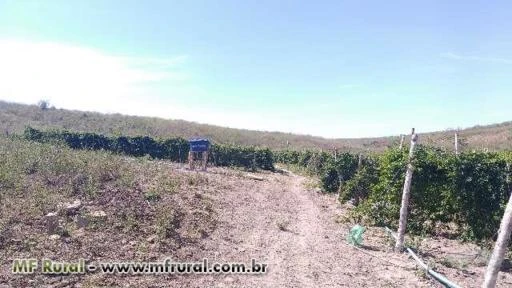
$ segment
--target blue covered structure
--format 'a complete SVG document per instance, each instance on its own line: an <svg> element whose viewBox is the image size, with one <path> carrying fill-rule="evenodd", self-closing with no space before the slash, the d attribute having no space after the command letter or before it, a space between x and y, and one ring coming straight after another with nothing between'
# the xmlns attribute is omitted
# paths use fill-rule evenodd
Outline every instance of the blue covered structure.
<svg viewBox="0 0 512 288"><path fill-rule="evenodd" d="M197 156L200 156L202 164L202 171L206 171L208 159L208 153L210 146L210 142L208 139L202 138L192 138L194 139L189 139L189 143L190 147L189 152L189 169L192 170L194 169L194 161Z"/></svg>
<svg viewBox="0 0 512 288"><path fill-rule="evenodd" d="M194 139L189 139L190 151L193 152L206 152L208 151L210 146L210 142L208 139L202 138L192 138Z"/></svg>

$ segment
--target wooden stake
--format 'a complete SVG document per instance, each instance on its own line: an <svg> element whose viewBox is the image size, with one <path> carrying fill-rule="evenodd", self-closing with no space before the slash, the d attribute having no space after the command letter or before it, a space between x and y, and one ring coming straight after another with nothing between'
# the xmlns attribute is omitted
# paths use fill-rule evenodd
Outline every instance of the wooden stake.
<svg viewBox="0 0 512 288"><path fill-rule="evenodd" d="M507 162L506 165L506 182L507 184L510 183L509 174L510 176L510 163Z"/></svg>
<svg viewBox="0 0 512 288"><path fill-rule="evenodd" d="M202 170L205 171L207 170L208 155L208 151L203 151L201 155L202 157Z"/></svg>
<svg viewBox="0 0 512 288"><path fill-rule="evenodd" d="M190 151L189 150L188 158L189 164L189 168L190 170L194 170L194 152Z"/></svg>
<svg viewBox="0 0 512 288"><path fill-rule="evenodd" d="M411 135L411 143L410 147L408 163L406 173L401 204L399 226L398 231L398 235L395 247L398 251L402 251L404 246L404 237L406 228L408 209L409 200L410 196L410 190L412 181L413 171L413 166L412 162L414 154L414 150L418 137L415 133L415 129L413 127Z"/></svg>
<svg viewBox="0 0 512 288"><path fill-rule="evenodd" d="M494 249L486 270L484 282L482 286L484 288L491 288L495 287L497 281L497 277L501 267L512 230L512 195L510 197L499 228L499 233Z"/></svg>
<svg viewBox="0 0 512 288"><path fill-rule="evenodd" d="M459 155L458 142L458 134L456 131L455 136L454 143L455 151L455 155Z"/></svg>

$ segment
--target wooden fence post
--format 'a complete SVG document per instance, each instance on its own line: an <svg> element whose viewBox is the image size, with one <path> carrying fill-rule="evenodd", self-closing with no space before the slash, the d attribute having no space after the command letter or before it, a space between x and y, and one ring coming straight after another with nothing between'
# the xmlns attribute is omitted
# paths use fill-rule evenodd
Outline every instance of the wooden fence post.
<svg viewBox="0 0 512 288"><path fill-rule="evenodd" d="M415 129L413 127L411 135L411 143L409 152L408 163L406 172L402 198L401 202L400 215L399 225L397 239L395 247L398 251L402 251L404 246L404 239L406 227L409 201L410 195L410 190L412 181L413 169L414 168L412 162L414 155L414 150L418 137L419 136L415 133Z"/></svg>
<svg viewBox="0 0 512 288"><path fill-rule="evenodd" d="M497 281L497 277L501 267L503 261L507 246L512 230L512 195L510 197L499 228L499 233L492 255L490 259L486 270L484 282L482 288L491 288L495 287Z"/></svg>
<svg viewBox="0 0 512 288"><path fill-rule="evenodd" d="M510 182L509 176L510 174L510 163L507 162L506 165L506 183L509 184Z"/></svg>
<svg viewBox="0 0 512 288"><path fill-rule="evenodd" d="M456 131L455 136L454 143L455 155L459 156L457 155L459 155L458 138L458 134Z"/></svg>

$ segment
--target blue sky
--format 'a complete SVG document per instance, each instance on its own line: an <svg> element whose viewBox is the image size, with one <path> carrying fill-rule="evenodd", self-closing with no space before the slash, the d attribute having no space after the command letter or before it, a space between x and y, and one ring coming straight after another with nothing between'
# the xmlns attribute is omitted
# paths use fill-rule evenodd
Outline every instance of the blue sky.
<svg viewBox="0 0 512 288"><path fill-rule="evenodd" d="M33 104L40 99L49 99L56 107L182 119L239 128L280 131L331 137L366 137L408 133L412 126L422 132L500 122L512 120L507 113L512 105L512 2L504 1L175 1L0 1L0 99Z"/></svg>

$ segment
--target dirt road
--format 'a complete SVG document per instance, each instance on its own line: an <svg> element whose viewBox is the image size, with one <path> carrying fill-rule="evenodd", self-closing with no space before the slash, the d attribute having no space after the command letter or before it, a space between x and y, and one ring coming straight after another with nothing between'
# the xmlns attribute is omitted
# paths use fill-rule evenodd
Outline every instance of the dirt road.
<svg viewBox="0 0 512 288"><path fill-rule="evenodd" d="M415 274L414 264L407 260L405 256L390 253L388 246L382 244L386 240L375 236L371 238L381 243L375 245L367 240L365 249L374 255L384 258L403 267L398 267L354 249L346 244L347 227L334 221L342 212L334 197L317 193L312 189L306 188L306 178L286 173L286 175L274 174L266 174L263 181L254 180L252 185L235 185L229 194L215 195L217 203L221 205L218 227L204 246L202 252L195 253L195 258L206 257L217 261L236 262L247 262L253 258L268 265L269 269L265 275L238 275L192 276L175 279L180 284L196 286L221 287L406 287L432 287L432 282Z"/></svg>

